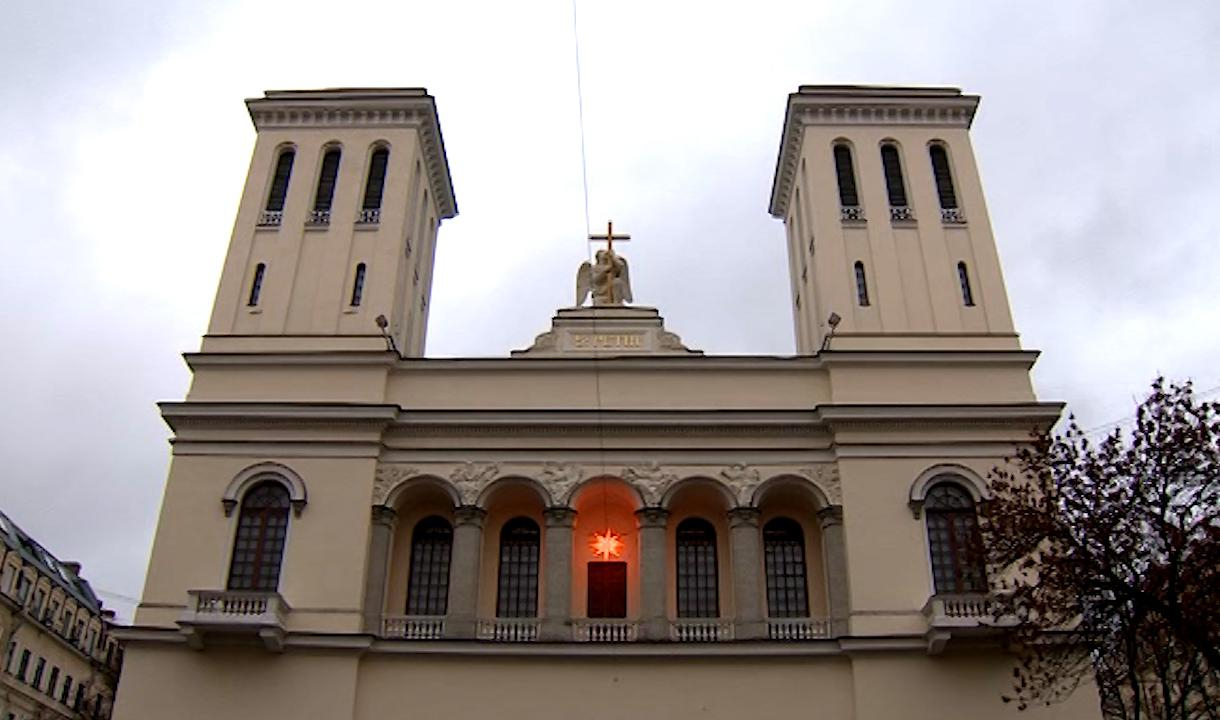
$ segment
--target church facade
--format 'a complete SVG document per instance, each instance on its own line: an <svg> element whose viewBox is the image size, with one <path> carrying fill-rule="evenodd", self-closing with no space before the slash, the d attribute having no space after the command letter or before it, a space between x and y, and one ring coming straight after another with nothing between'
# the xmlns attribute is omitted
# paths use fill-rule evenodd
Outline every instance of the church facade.
<svg viewBox="0 0 1220 720"><path fill-rule="evenodd" d="M458 212L433 99L422 89L271 92L247 103L258 137L207 335L187 360L194 378L186 400L160 404L173 435L173 457L144 593L128 641L116 718L623 718L980 718L1018 714L1002 702L1013 664L987 606L988 579L975 543L975 507L988 496L986 476L1032 429L1054 423L1062 406L1037 400L1028 377L1037 353L1022 348L1015 332L968 133L979 99L952 89L806 86L789 96L769 212L786 227L797 356L714 357L689 349L653 308L631 305L626 262L608 247L579 276L592 305L562 308L532 346L502 358L431 359L423 354L438 228ZM1026 712L1036 718L1099 718L1096 694L1081 690L1067 703Z"/></svg>

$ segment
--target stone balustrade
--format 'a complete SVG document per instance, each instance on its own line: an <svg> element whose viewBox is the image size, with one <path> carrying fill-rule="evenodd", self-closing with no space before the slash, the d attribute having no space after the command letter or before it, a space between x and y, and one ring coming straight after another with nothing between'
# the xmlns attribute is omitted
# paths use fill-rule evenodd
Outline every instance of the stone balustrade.
<svg viewBox="0 0 1220 720"><path fill-rule="evenodd" d="M538 640L540 623L539 618L495 618L478 620L476 634L477 639L498 642L533 642Z"/></svg>
<svg viewBox="0 0 1220 720"><path fill-rule="evenodd" d="M830 622L823 618L779 618L767 620L767 636L769 640L786 641L801 641L827 639L831 637Z"/></svg>
<svg viewBox="0 0 1220 720"><path fill-rule="evenodd" d="M392 616L388 615L383 618L382 636L388 638L410 640L435 640L444 638L445 632L445 618L441 616Z"/></svg>
<svg viewBox="0 0 1220 720"><path fill-rule="evenodd" d="M712 642L729 641L734 639L734 624L730 621L726 621L715 619L683 619L670 622L670 639L677 642Z"/></svg>
<svg viewBox="0 0 1220 720"><path fill-rule="evenodd" d="M609 619L578 619L573 621L573 638L579 642L633 642L638 639L639 631L639 625L636 621Z"/></svg>
<svg viewBox="0 0 1220 720"><path fill-rule="evenodd" d="M178 622L190 645L197 649L202 649L205 635L253 635L259 637L270 650L281 651L286 630L286 624L291 608L278 593L257 591L203 590L188 590L188 605Z"/></svg>

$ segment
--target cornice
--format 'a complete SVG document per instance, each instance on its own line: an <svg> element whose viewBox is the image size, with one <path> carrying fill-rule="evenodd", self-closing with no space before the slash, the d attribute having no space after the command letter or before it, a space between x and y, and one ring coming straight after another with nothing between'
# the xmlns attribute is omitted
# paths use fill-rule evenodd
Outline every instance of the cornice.
<svg viewBox="0 0 1220 720"><path fill-rule="evenodd" d="M383 89L366 88L307 91L266 91L263 98L247 99L246 104L257 131L313 127L384 127L413 128L418 131L425 165L441 217L446 220L457 215L457 207L434 98L421 88Z"/></svg>
<svg viewBox="0 0 1220 720"><path fill-rule="evenodd" d="M207 402L160 402L158 406L166 423L176 432L186 428L213 425L234 425L261 426L282 424L334 428L380 429L394 422L399 412L398 406L381 404L312 403Z"/></svg>
<svg viewBox="0 0 1220 720"><path fill-rule="evenodd" d="M843 86L802 86L797 92L789 94L781 138L769 209L772 216L781 219L786 217L799 159L804 126L876 126L925 126L967 129L971 126L980 98L975 95L963 95L958 88L918 88Z"/></svg>

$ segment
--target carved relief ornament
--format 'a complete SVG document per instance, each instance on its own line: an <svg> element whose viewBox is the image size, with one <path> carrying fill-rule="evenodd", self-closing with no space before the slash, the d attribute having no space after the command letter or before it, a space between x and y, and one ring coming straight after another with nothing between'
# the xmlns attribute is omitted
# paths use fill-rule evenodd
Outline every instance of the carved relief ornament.
<svg viewBox="0 0 1220 720"><path fill-rule="evenodd" d="M656 461L624 468L622 472L623 479L637 488L644 498L647 505L659 505L666 488L678 479L676 473L664 470Z"/></svg>
<svg viewBox="0 0 1220 720"><path fill-rule="evenodd" d="M398 486L418 473L416 468L403 465L379 465L376 470L372 498L372 505L384 505L390 495Z"/></svg>
<svg viewBox="0 0 1220 720"><path fill-rule="evenodd" d="M478 463L467 461L453 470L450 476L452 482L459 494L463 505L474 505L482 492L500 472L499 464L495 463Z"/></svg>
<svg viewBox="0 0 1220 720"><path fill-rule="evenodd" d="M837 465L833 463L824 463L819 465L809 466L801 470L801 474L821 489L832 506L842 505L842 496L841 483Z"/></svg>
<svg viewBox="0 0 1220 720"><path fill-rule="evenodd" d="M541 482L550 494L554 506L564 506L568 504L570 493L584 477L584 471L582 467L574 463L548 462L544 464L540 476Z"/></svg>
<svg viewBox="0 0 1220 720"><path fill-rule="evenodd" d="M742 463L738 463L730 466L721 471L721 476L725 478L740 506L748 506L756 489L761 483L761 475L758 469Z"/></svg>

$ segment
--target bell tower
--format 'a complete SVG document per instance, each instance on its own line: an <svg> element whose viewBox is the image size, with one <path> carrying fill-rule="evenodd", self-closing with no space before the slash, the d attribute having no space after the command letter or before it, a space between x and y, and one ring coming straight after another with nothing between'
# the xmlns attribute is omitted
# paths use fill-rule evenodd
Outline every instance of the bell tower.
<svg viewBox="0 0 1220 720"><path fill-rule="evenodd" d="M456 216L457 209L434 100L424 89L334 89L311 91L270 91L246 103L258 135L203 349L207 352L381 350L387 345L377 318L384 315L386 332L404 356L423 356L437 235L441 221Z"/></svg>
<svg viewBox="0 0 1220 720"><path fill-rule="evenodd" d="M897 349L908 350L1007 350L1019 347L968 131L980 99L957 89L847 86L803 86L789 97L769 211L786 225L797 352L811 355L826 347L835 350Z"/></svg>

